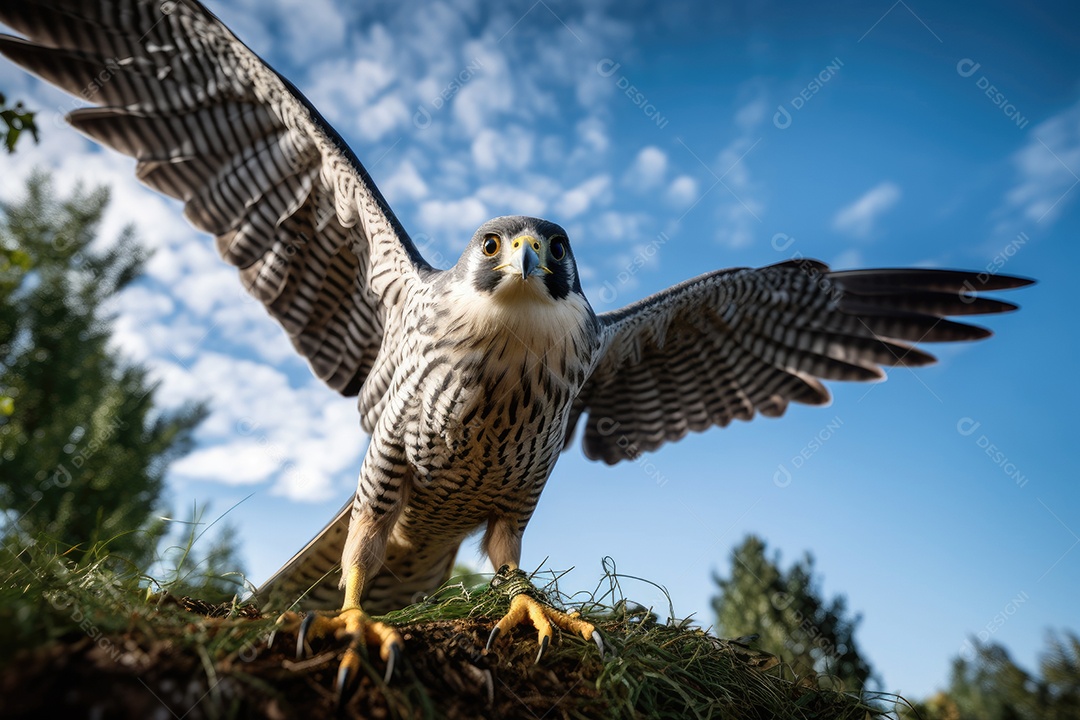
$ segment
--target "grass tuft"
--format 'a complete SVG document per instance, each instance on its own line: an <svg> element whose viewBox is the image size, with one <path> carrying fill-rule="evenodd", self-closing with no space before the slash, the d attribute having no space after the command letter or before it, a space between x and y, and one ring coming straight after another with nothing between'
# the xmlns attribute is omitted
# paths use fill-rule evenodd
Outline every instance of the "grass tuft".
<svg viewBox="0 0 1080 720"><path fill-rule="evenodd" d="M500 639L490 653L483 650L491 627L510 605L506 597L475 578L453 580L422 601L382 618L400 627L406 644L402 667L389 684L382 682L383 661L371 657L353 698L341 715L359 717L730 718L734 719L855 720L885 716L896 697L858 696L792 674L781 662L738 643L716 638L687 621L661 621L655 612L625 599L615 567L607 563L604 580L593 592L569 596L559 590L557 573L534 575L534 582L558 605L578 609L599 628L609 651L603 659L595 646L565 634L557 638L538 665L533 664L537 647L533 630L519 627ZM310 656L297 660L293 654L293 637L266 644L275 620L238 601L215 604L162 592L152 579L107 558L78 567L61 556L24 552L0 556L0 696L5 698L0 716L30 716L61 709L112 717L144 717L165 707L179 717L335 717L332 688L342 647L333 639L316 643Z"/></svg>

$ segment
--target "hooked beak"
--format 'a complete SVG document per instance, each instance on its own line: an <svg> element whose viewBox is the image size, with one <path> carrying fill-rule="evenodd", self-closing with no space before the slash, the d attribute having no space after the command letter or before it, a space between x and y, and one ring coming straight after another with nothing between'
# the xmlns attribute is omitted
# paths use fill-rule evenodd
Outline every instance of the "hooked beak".
<svg viewBox="0 0 1080 720"><path fill-rule="evenodd" d="M531 276L541 272L540 259L537 253L529 242L522 242L513 252L508 265L515 275L519 275L524 280Z"/></svg>

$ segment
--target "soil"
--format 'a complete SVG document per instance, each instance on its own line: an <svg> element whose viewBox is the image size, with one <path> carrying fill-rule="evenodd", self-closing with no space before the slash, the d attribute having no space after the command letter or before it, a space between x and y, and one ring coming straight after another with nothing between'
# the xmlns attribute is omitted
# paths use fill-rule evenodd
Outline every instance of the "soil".
<svg viewBox="0 0 1080 720"><path fill-rule="evenodd" d="M246 643L242 649L214 658L214 636L258 619L258 612L247 611L247 617L219 619L222 609L192 600L178 601L197 614L187 632L207 638L205 644L182 639L172 625L159 633L134 628L119 636L72 634L45 646L22 652L0 676L0 717L39 718L61 713L69 717L120 718L336 718L444 717L449 718L555 718L605 715L594 683L603 666L596 649L565 635L555 643L582 643L582 653L548 653L539 664L534 664L537 646L530 627L517 628L488 651L483 648L495 619L428 622L399 627L405 642L403 661L388 686L382 682L385 665L377 656L367 663L350 700L339 709L332 689L343 647L332 639L313 645L310 656L297 660L292 637L278 637L270 647L263 641Z"/></svg>

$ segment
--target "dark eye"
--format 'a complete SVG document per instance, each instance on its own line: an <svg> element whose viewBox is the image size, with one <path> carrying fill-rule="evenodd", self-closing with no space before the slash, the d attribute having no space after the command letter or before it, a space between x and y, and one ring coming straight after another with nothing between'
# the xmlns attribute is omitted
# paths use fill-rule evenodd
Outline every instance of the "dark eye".
<svg viewBox="0 0 1080 720"><path fill-rule="evenodd" d="M485 236L481 245L483 251L486 256L491 257L497 254L500 248L500 238L496 235L490 234Z"/></svg>
<svg viewBox="0 0 1080 720"><path fill-rule="evenodd" d="M550 243L550 255L556 260L562 260L566 254L566 242L565 238L559 237L554 237Z"/></svg>

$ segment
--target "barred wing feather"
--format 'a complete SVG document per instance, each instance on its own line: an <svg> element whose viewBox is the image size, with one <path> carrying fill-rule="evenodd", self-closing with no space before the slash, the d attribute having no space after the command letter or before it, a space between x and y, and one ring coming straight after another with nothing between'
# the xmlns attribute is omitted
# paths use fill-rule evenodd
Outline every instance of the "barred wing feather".
<svg viewBox="0 0 1080 720"><path fill-rule="evenodd" d="M894 269L833 272L822 263L801 259L758 269L723 270L700 276L621 309L599 315L605 341L598 364L575 402L565 441L570 444L578 418L586 414L583 442L586 456L613 464L695 432L760 415L781 416L790 402L818 405L827 403L831 396L820 380L876 380L883 377L882 366L918 366L934 362L934 357L914 347L912 343L974 340L989 336L989 330L945 318L1016 310L1012 303L977 296L975 290L1001 290L1030 284L1030 280L1002 275L987 277L973 273L944 270Z"/></svg>
<svg viewBox="0 0 1080 720"><path fill-rule="evenodd" d="M207 10L192 0L177 2L50 0L0 3L0 20L27 37L0 36L0 53L69 92L102 106L76 110L68 116L73 126L102 143L137 159L136 176L150 187L184 202L186 216L194 226L215 236L221 257L238 268L244 286L286 330L294 345L328 386L349 396L359 393L374 365L407 284L426 281L434 271L420 256L361 164L336 133L293 86L264 63ZM361 396L361 412L379 403L392 368L383 367Z"/></svg>

